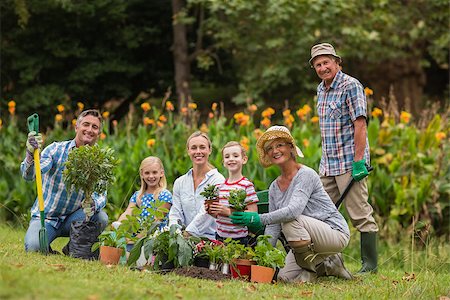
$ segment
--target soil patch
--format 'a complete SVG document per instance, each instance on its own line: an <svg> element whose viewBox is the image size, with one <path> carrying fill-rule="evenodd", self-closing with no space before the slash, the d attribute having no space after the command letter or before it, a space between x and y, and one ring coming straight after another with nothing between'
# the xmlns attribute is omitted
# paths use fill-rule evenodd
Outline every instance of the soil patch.
<svg viewBox="0 0 450 300"><path fill-rule="evenodd" d="M232 278L230 274L222 274L221 271L210 270L207 268L193 266L189 266L187 267L177 268L173 270L173 274L174 273L178 275L186 276L196 278L214 280L218 281L230 279Z"/></svg>

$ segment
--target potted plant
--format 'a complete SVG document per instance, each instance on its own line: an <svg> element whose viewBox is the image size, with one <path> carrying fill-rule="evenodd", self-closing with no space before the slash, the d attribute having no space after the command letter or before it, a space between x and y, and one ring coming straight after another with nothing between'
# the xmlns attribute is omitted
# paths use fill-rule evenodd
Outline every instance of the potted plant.
<svg viewBox="0 0 450 300"><path fill-rule="evenodd" d="M217 185L212 184L208 184L200 194L201 195L204 197L205 197L205 202L207 205L207 211L209 211L209 205L213 203L213 202L217 202L218 200L219 189Z"/></svg>
<svg viewBox="0 0 450 300"><path fill-rule="evenodd" d="M190 242L184 238L181 231L177 225L173 225L169 228L165 227L161 229L156 228L153 233L140 239L135 245L132 250L129 257L128 262L129 265L133 265L139 256L135 253L139 253L142 246L144 247L144 253L146 260L154 254L154 259L152 267L157 270L161 269L164 270L171 269L175 267L188 266L191 262L193 258L193 249ZM158 224L157 220L154 224Z"/></svg>
<svg viewBox="0 0 450 300"><path fill-rule="evenodd" d="M93 146L88 145L75 148L69 153L63 173L63 179L70 194L73 189L84 191L84 198L82 206L86 216L84 222L73 222L70 231L70 239L66 251L70 256L88 259L96 259L99 253L91 251L92 245L96 242L101 230L100 224L90 221L95 209L93 198L94 193L101 195L106 193L108 187L115 181L114 168L118 165L119 161L114 156L114 150L107 148L102 148L97 144Z"/></svg>
<svg viewBox="0 0 450 300"><path fill-rule="evenodd" d="M252 260L252 250L251 248L239 243L238 241L230 239L225 239L225 249L224 251L226 259L231 267L231 273L233 278L241 278L246 280L250 280L251 266L252 265L257 263Z"/></svg>
<svg viewBox="0 0 450 300"><path fill-rule="evenodd" d="M224 247L222 242L217 240L210 240L206 245L205 250L208 256L210 265L209 264L209 269L212 270L218 270L221 259L223 252Z"/></svg>
<svg viewBox="0 0 450 300"><path fill-rule="evenodd" d="M257 264L251 266L251 281L253 282L268 283L272 282L273 277L275 273L276 269L284 266L286 253L272 246L268 241L270 237L269 235L261 235L257 237L257 244L253 251L253 258Z"/></svg>
<svg viewBox="0 0 450 300"><path fill-rule="evenodd" d="M192 236L191 239L194 243L195 244L194 248L194 252L193 257L194 255L193 261L193 265L199 267L209 268L210 264L209 256L208 255L206 251L207 244L209 240L207 240Z"/></svg>
<svg viewBox="0 0 450 300"><path fill-rule="evenodd" d="M98 238L99 241L92 245L92 251L100 250L99 258L101 262L108 265L113 264L118 264L121 256L126 252L126 242L125 235L121 231L120 227L112 230L106 230L101 233Z"/></svg>
<svg viewBox="0 0 450 300"><path fill-rule="evenodd" d="M243 189L231 189L229 193L228 200L230 208L234 210L235 211L245 211L247 205L246 201L247 195L246 191Z"/></svg>

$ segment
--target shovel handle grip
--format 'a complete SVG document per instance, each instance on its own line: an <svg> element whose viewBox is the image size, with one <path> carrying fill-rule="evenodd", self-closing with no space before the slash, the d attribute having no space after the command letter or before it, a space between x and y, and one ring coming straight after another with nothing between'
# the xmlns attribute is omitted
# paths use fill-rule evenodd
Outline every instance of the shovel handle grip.
<svg viewBox="0 0 450 300"><path fill-rule="evenodd" d="M37 113L35 113L33 114L27 118L27 123L29 132L34 131L37 133L39 132L39 117Z"/></svg>

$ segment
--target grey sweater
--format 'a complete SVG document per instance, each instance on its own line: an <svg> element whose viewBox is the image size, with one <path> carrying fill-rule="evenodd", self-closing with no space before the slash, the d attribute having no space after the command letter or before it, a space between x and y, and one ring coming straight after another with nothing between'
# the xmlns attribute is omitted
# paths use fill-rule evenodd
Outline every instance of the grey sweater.
<svg viewBox="0 0 450 300"><path fill-rule="evenodd" d="M324 189L319 176L314 170L304 165L303 164L292 180L286 191L282 192L277 184L276 180L271 183L269 190L269 212L261 215L261 222L266 225L265 234L273 236L270 240L274 246L281 232L281 223L290 222L300 215L308 216L320 220L329 225L333 229L340 231L349 237L350 234L348 226L344 218L337 209L327 193Z"/></svg>

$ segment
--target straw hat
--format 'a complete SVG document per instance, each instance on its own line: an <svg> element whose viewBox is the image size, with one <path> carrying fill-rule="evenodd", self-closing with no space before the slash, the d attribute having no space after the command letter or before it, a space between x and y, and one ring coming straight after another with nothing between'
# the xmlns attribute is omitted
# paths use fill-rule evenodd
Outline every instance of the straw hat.
<svg viewBox="0 0 450 300"><path fill-rule="evenodd" d="M338 59L340 63L342 60L340 56L336 54L336 52L334 48L331 44L327 43L322 43L316 45L311 48L311 57L309 61L310 65L313 66L312 61L313 63L314 58L321 55L331 55Z"/></svg>
<svg viewBox="0 0 450 300"><path fill-rule="evenodd" d="M288 128L284 126L272 126L268 128L258 140L256 144L258 154L260 163L264 167L268 167L272 164L270 160L265 153L264 148L267 143L279 138L282 138L286 140L294 146L296 150L296 154L300 157L304 157L302 152L296 145L295 141Z"/></svg>

